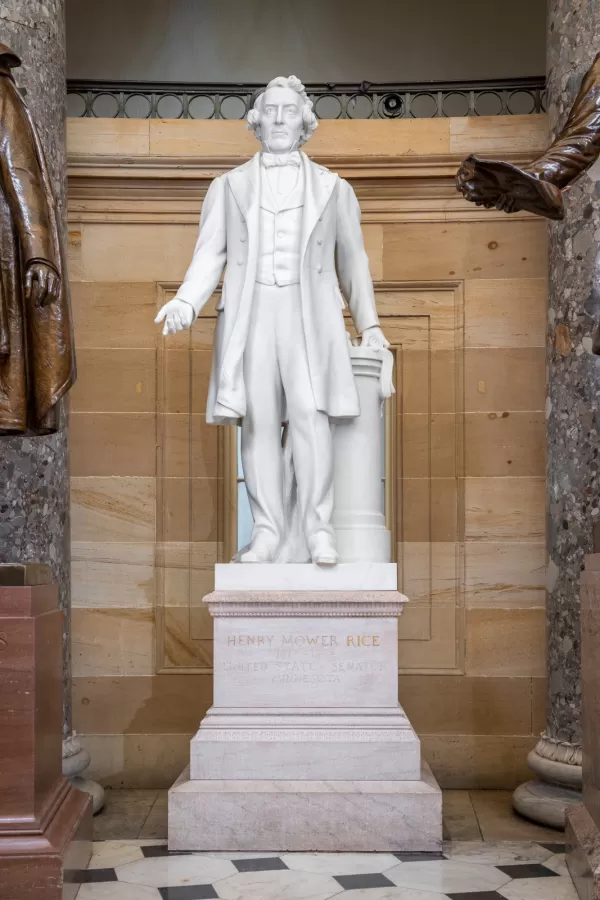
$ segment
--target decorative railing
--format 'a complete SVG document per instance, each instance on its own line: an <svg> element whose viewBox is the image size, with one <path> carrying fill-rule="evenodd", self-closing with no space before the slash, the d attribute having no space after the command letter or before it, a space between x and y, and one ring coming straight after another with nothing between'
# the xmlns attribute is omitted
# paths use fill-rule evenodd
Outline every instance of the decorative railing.
<svg viewBox="0 0 600 900"><path fill-rule="evenodd" d="M310 84L306 88L320 119L415 118L525 114L545 112L545 80L541 77L495 81L404 84L362 82L354 84ZM243 119L264 85L221 83L207 84L175 83L68 81L68 115L73 117L138 118Z"/></svg>

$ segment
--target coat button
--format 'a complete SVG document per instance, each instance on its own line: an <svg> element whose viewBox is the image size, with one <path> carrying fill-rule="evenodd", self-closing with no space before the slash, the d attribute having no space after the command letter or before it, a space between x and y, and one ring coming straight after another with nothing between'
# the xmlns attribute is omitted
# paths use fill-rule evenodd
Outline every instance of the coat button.
<svg viewBox="0 0 600 900"><path fill-rule="evenodd" d="M320 275L322 272L322 267L320 264L317 268L317 271Z"/></svg>
<svg viewBox="0 0 600 900"><path fill-rule="evenodd" d="M238 260L237 263L238 266L242 266L243 265L243 261L242 260Z"/></svg>
<svg viewBox="0 0 600 900"><path fill-rule="evenodd" d="M245 242L246 240L246 236L245 234L240 236L240 240L241 242Z"/></svg>
<svg viewBox="0 0 600 900"><path fill-rule="evenodd" d="M323 243L322 239L318 239L317 242L317 243L320 247Z"/></svg>
<svg viewBox="0 0 600 900"><path fill-rule="evenodd" d="M278 230L277 235L279 238L283 238L285 232L279 231Z"/></svg>

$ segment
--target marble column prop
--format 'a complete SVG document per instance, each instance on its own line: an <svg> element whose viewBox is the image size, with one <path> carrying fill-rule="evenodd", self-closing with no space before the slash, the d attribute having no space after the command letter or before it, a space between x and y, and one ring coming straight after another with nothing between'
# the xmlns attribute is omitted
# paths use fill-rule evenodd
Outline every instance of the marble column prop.
<svg viewBox="0 0 600 900"><path fill-rule="evenodd" d="M0 565L0 760L0 898L26 900L42 897L46 900L70 900L78 891L74 872L85 869L91 856L92 823L90 798L73 787L61 772L62 720L62 613L59 608L57 586L53 583L49 566L31 565Z"/></svg>
<svg viewBox="0 0 600 900"><path fill-rule="evenodd" d="M394 358L389 351L363 347L352 347L350 351L352 366L360 402L360 416L334 426L334 508L332 522L336 535L338 554L341 562L389 562L391 558L391 535L385 524L383 492L385 468L384 463L384 433L383 404L389 395L382 387L382 371L385 365L390 368Z"/></svg>
<svg viewBox="0 0 600 900"><path fill-rule="evenodd" d="M592 552L592 530L600 515L600 459L598 455L600 360L592 354L593 319L585 313L599 314L600 270L596 262L600 253L600 184L597 164L564 193L565 219L550 224L549 297L547 354L547 547L548 555L547 592L547 719L545 731L528 761L539 780L520 786L513 797L516 810L542 824L563 828L566 807L581 797L582 772L581 765L579 580L585 554ZM600 0L582 2L549 0L547 107L553 134L562 126L575 97L582 77L600 49Z"/></svg>

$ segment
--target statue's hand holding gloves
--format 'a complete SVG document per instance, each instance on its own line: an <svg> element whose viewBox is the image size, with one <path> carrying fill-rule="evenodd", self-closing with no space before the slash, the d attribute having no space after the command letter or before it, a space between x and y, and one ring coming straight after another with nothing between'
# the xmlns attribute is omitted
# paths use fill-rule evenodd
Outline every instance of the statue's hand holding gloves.
<svg viewBox="0 0 600 900"><path fill-rule="evenodd" d="M371 347L374 349L387 349L390 345L384 334L379 326L373 326L368 328L362 333L360 346L365 347Z"/></svg>
<svg viewBox="0 0 600 900"><path fill-rule="evenodd" d="M52 266L46 263L38 261L32 261L26 269L25 278L25 296L27 300L33 300L35 306L39 307L49 305L58 300L61 294L62 285L60 276Z"/></svg>

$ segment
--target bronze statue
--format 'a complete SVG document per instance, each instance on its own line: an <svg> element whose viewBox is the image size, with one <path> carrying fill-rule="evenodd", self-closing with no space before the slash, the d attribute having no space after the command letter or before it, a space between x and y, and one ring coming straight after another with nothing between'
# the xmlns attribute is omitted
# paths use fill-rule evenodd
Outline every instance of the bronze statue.
<svg viewBox="0 0 600 900"><path fill-rule="evenodd" d="M495 207L508 213L523 210L552 219L562 219L564 215L562 191L593 164L600 154L600 53L586 74L565 125L548 150L526 168L495 160L483 160L473 155L464 160L456 176L457 188L466 199L489 208Z"/></svg>
<svg viewBox="0 0 600 900"><path fill-rule="evenodd" d="M47 434L57 430L57 404L73 384L76 376L67 274L61 239L61 230L42 146L30 114L16 86L11 70L21 65L20 58L8 47L0 42L0 434L36 433Z"/></svg>

